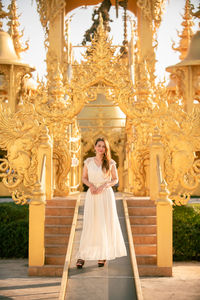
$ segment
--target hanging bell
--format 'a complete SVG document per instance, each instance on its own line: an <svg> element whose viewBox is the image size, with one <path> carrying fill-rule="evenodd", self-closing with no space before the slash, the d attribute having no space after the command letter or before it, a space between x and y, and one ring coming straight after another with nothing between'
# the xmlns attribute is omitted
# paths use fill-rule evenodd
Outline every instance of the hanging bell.
<svg viewBox="0 0 200 300"><path fill-rule="evenodd" d="M0 32L0 63L11 64L18 62L19 62L19 59L15 51L14 47L13 42L9 34L5 32L1 31Z"/></svg>
<svg viewBox="0 0 200 300"><path fill-rule="evenodd" d="M36 69L32 67L31 66L20 59L17 55L14 47L12 38L11 37L7 32L1 31L0 32L0 66L1 64L10 65L18 65L30 68L31 72L32 71Z"/></svg>
<svg viewBox="0 0 200 300"><path fill-rule="evenodd" d="M196 31L198 32L192 37L189 49L187 54L185 58L179 63L174 66L191 66L200 65L200 31Z"/></svg>

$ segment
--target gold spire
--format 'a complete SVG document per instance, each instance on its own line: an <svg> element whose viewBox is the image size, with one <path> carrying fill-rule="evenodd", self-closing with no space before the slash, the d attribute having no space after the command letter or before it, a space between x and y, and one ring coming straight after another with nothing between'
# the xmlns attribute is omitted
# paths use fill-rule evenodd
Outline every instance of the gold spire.
<svg viewBox="0 0 200 300"><path fill-rule="evenodd" d="M12 0L10 5L8 7L9 12L8 16L10 20L7 24L9 27L8 33L9 33L13 40L14 47L17 54L20 59L20 53L29 49L28 41L25 42L26 46L27 47L23 47L21 42L20 40L22 36L23 38L23 30L20 35L18 28L20 24L18 20L19 18L18 14L17 16L17 11L16 0Z"/></svg>
<svg viewBox="0 0 200 300"><path fill-rule="evenodd" d="M183 21L181 24L183 28L181 35L179 32L178 36L180 37L180 42L178 47L176 48L174 47L175 43L173 43L172 48L173 50L181 52L180 53L180 57L179 55L180 60L183 60L186 56L190 43L193 33L192 26L194 25L190 11L191 11L191 5L190 0L186 0L185 5L184 11Z"/></svg>
<svg viewBox="0 0 200 300"><path fill-rule="evenodd" d="M0 19L3 19L7 17L8 16L8 12L7 14L3 9L4 6L3 5L1 0L0 1ZM1 20L0 23L0 31L2 31L3 22Z"/></svg>

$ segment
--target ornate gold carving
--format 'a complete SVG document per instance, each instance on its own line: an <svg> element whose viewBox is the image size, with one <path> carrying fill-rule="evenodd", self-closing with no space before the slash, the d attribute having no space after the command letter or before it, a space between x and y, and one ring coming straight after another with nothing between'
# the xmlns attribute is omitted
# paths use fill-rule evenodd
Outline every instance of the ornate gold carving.
<svg viewBox="0 0 200 300"><path fill-rule="evenodd" d="M59 196L68 194L69 190L66 179L71 165L71 160L69 150L69 139L67 129L69 124L73 122L73 118L77 113L76 108L79 112L78 103L74 103L73 98L68 96L73 94L67 90L68 86L64 87L63 82L62 74L60 70L57 62L56 57L50 50L48 53L48 74L47 76L48 80L47 85L40 81L37 90L30 98L30 102L34 103L37 113L44 119L45 125L49 128L50 134L53 139L53 149L54 171L54 194Z"/></svg>
<svg viewBox="0 0 200 300"><path fill-rule="evenodd" d="M186 0L183 18L184 19L182 23L181 24L183 28L181 33L177 33L180 38L179 46L175 48L175 42L173 42L172 47L173 50L181 52L179 57L181 61L182 60L185 58L188 51L191 39L193 35L193 32L192 27L194 24L193 20L192 22L192 17L190 12L191 8L190 0Z"/></svg>
<svg viewBox="0 0 200 300"><path fill-rule="evenodd" d="M137 0L137 5L142 11L145 17L151 21L152 23L154 20L154 23L155 29L159 28L161 22L161 18L165 8L166 0Z"/></svg>
<svg viewBox="0 0 200 300"><path fill-rule="evenodd" d="M124 112L127 113L128 104L126 105L133 90L133 84L130 79L130 75L128 67L128 58L122 58L122 54L115 54L116 48L112 46L112 41L108 37L106 31L104 30L102 18L100 18L100 24L98 28L97 33L92 42L91 46L88 47L86 52L83 56L83 60L81 64L75 63L73 66L73 76L70 85L71 90L73 94L74 101L79 103L79 109L81 110L85 103L96 100L97 94L103 92L105 95L107 100L117 103ZM114 73L117 76L113 76Z"/></svg>
<svg viewBox="0 0 200 300"><path fill-rule="evenodd" d="M1 1L0 2L0 19L5 19L8 15L8 13L3 10L4 7ZM0 30L2 30L3 23L4 22L0 21Z"/></svg>
<svg viewBox="0 0 200 300"><path fill-rule="evenodd" d="M31 191L33 190L35 185L38 180L37 174L38 162L37 158L38 148L40 144L40 137L42 130L38 117L32 104L24 103L22 107L14 114L10 113L8 109L6 109L1 106L0 115L0 148L7 150L7 158L1 160L0 166L1 176L3 178L3 182L8 188L12 190L13 200L19 203L23 204L30 200Z"/></svg>
<svg viewBox="0 0 200 300"><path fill-rule="evenodd" d="M9 11L8 18L11 20L6 24L9 26L9 30L8 32L13 40L14 47L18 57L20 58L20 53L25 51L29 49L28 41L25 42L26 46L27 47L23 47L21 42L20 40L22 36L23 38L23 30L21 34L20 35L18 28L20 24L18 20L19 18L18 14L17 16L17 11L16 0L12 0L10 5L8 7Z"/></svg>
<svg viewBox="0 0 200 300"><path fill-rule="evenodd" d="M103 26L102 18L100 18L100 25L90 47L88 47L81 63L73 63L73 75L70 82L63 78L55 53L49 49L47 59L47 84L38 81L38 89L30 95L23 95L16 114L11 114L2 107L0 118L0 135L1 139L0 146L8 151L8 157L1 161L0 168L4 183L15 190L13 196L19 202L26 202L30 194L41 195L42 191L36 170L38 166L38 153L37 148L43 143L44 131L44 125L48 127L50 135L53 140L53 147L55 195L66 195L70 189L65 180L71 167L71 154L80 155L78 145L80 139L79 130L74 123L73 132L69 135L69 125L74 122L74 118L87 102L96 100L98 93L104 93L107 100L118 105L127 117L127 148L129 177L132 182L131 188L135 195L148 195L149 159L149 148L151 137L156 126L159 128L164 151L164 174L170 193L170 197L176 201L181 201L182 198L186 199L191 191L196 187L200 177L199 170L199 160L194 156L194 152L199 150L200 145L199 132L199 113L198 109L189 114L185 111L178 96L174 95L174 99L169 99L164 83L156 85L149 74L150 70L145 60L140 57L139 49L136 57L135 72L135 82L133 83L130 76L128 58L117 53ZM106 132L102 125L98 132L90 132L90 140L83 133L83 139L85 143L84 151L90 148L92 139L102 134L109 139L112 149L118 153L122 132ZM123 146L120 146L120 152L123 153ZM72 142L74 136L77 142ZM23 187L27 188L28 192L24 191ZM74 148L70 147L74 143Z"/></svg>
<svg viewBox="0 0 200 300"><path fill-rule="evenodd" d="M45 28L49 26L49 22L50 20L53 22L59 13L64 9L66 2L66 0L36 0L37 6L37 10L40 16L40 20L43 27Z"/></svg>

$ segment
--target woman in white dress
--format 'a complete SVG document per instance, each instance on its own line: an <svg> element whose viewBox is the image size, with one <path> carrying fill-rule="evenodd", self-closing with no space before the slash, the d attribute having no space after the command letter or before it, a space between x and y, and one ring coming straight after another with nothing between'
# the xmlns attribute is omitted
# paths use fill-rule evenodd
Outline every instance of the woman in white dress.
<svg viewBox="0 0 200 300"><path fill-rule="evenodd" d="M79 250L77 254L78 259L76 264L77 268L81 268L84 264L85 260L98 260L98 266L100 267L104 266L106 260L110 260L119 257L127 255L126 249L117 213L114 193L111 187L118 183L118 176L115 161L111 159L109 144L104 138L97 138L95 145L96 157L87 158L84 163L82 180L84 184L88 186L89 188L86 194L84 211L83 228L80 243Z"/></svg>

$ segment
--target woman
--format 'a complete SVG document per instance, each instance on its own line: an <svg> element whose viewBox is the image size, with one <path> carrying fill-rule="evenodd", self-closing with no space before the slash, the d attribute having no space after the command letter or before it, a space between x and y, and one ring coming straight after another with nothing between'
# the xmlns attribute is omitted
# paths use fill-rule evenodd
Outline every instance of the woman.
<svg viewBox="0 0 200 300"><path fill-rule="evenodd" d="M96 156L94 157L87 158L84 163L83 174L82 179L83 183L89 187L86 195L84 211L83 228L80 243L79 250L77 254L78 259L76 264L77 268L81 268L84 264L85 260L98 260L98 266L100 267L104 266L106 260L110 260L119 257L127 255L126 249L119 222L117 213L114 193L111 187L118 183L118 176L115 161L111 159L111 156L108 141L103 138L97 138L95 145Z"/></svg>

